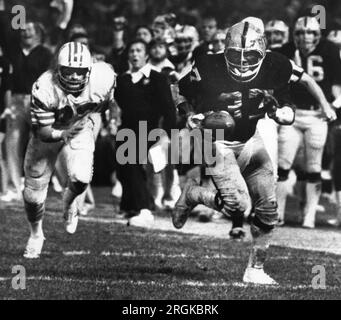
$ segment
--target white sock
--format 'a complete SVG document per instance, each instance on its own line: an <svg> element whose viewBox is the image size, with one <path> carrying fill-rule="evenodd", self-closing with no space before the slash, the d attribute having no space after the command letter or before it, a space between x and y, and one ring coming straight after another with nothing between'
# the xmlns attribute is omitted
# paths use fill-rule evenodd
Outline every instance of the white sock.
<svg viewBox="0 0 341 320"><path fill-rule="evenodd" d="M276 195L277 193L277 199L278 209L277 209L279 217L279 220L284 221L286 204L287 194L287 181L278 181L277 184Z"/></svg>
<svg viewBox="0 0 341 320"><path fill-rule="evenodd" d="M306 187L306 203L304 209L304 213L305 217L304 219L306 222L314 224L315 222L316 211L318 203L320 198L321 192L321 182L313 183L307 182Z"/></svg>
<svg viewBox="0 0 341 320"><path fill-rule="evenodd" d="M29 223L30 230L31 236L31 237L36 238L43 236L44 236L42 226L42 220L39 221L34 223Z"/></svg>

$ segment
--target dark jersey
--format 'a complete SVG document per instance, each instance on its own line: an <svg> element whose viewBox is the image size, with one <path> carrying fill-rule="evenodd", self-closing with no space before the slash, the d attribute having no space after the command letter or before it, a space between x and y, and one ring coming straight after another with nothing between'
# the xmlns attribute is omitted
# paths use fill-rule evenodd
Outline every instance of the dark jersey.
<svg viewBox="0 0 341 320"><path fill-rule="evenodd" d="M333 102L332 85L337 84L341 84L341 62L339 50L334 44L326 40L321 40L320 42L313 52L308 55L308 57L303 57L296 48L294 43L288 43L278 50L278 51L294 61L297 65L302 67L305 71L308 74L319 84L329 102ZM293 102L299 109L315 110L319 108L318 103L305 87L300 84L291 84L291 94Z"/></svg>
<svg viewBox="0 0 341 320"><path fill-rule="evenodd" d="M192 105L196 113L204 113L209 111L228 110L234 118L236 125L233 138L230 140L241 141L246 141L254 135L258 120L264 117L266 112L263 102L263 96L260 94L251 94L254 89L271 91L277 99L282 107L284 104L291 105L289 86L289 81L298 81L303 73L302 69L297 67L288 59L279 53L267 52L266 56L256 78L249 82L244 83L240 83L234 80L229 76L224 56L223 54L209 55L201 56L195 63L191 72L184 77L179 83L180 94ZM240 109L241 117L235 117L230 111L228 106L234 105L236 102L233 97L231 99L229 93L236 93L241 95L241 104Z"/></svg>

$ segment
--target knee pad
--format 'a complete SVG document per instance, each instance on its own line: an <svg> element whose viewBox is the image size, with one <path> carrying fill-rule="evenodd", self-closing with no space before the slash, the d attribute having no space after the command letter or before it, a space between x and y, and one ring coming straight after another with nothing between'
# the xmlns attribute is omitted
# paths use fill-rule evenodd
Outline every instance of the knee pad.
<svg viewBox="0 0 341 320"><path fill-rule="evenodd" d="M82 194L86 189L88 185L89 184L78 181L70 181L69 185L69 189L73 192L78 195Z"/></svg>
<svg viewBox="0 0 341 320"><path fill-rule="evenodd" d="M279 167L278 170L278 181L281 182L288 180L290 170L283 169Z"/></svg>
<svg viewBox="0 0 341 320"><path fill-rule="evenodd" d="M307 180L307 182L312 183L316 183L321 182L321 173L319 172L317 173L308 173L306 174Z"/></svg>
<svg viewBox="0 0 341 320"><path fill-rule="evenodd" d="M277 203L276 201L271 201L255 207L255 216L253 222L253 224L265 232L270 232L274 227L278 220Z"/></svg>

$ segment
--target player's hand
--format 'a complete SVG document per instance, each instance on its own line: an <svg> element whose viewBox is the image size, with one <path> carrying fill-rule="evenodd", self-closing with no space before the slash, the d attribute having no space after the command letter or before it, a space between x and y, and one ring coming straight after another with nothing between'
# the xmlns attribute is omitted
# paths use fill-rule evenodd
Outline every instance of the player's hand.
<svg viewBox="0 0 341 320"><path fill-rule="evenodd" d="M67 143L72 139L78 135L83 129L85 127L86 121L82 120L73 125L71 128L62 131L62 140L66 143Z"/></svg>
<svg viewBox="0 0 341 320"><path fill-rule="evenodd" d="M15 111L14 112L14 107L9 107L5 109L1 115L0 119L3 119L8 118L13 120L17 118Z"/></svg>
<svg viewBox="0 0 341 320"><path fill-rule="evenodd" d="M201 122L204 120L205 116L201 113L197 114L191 114L187 119L186 127L190 129L200 128L201 126Z"/></svg>
<svg viewBox="0 0 341 320"><path fill-rule="evenodd" d="M328 104L324 106L322 106L322 113L324 117L328 122L334 121L338 118L337 117L335 110Z"/></svg>
<svg viewBox="0 0 341 320"><path fill-rule="evenodd" d="M116 119L111 119L108 125L108 130L110 135L115 136L116 136L116 135L118 131L118 127Z"/></svg>
<svg viewBox="0 0 341 320"><path fill-rule="evenodd" d="M274 113L270 114L268 114L270 118L274 119L276 122L282 125L290 125L294 122L295 118L295 114L294 110L290 107L288 106L284 106L284 107L276 109L276 110Z"/></svg>

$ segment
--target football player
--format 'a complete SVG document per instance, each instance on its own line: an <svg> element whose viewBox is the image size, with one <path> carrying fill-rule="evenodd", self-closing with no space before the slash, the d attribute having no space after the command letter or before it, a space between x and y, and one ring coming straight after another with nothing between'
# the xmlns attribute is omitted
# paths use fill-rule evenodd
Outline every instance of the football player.
<svg viewBox="0 0 341 320"><path fill-rule="evenodd" d="M271 49L276 49L281 47L289 41L289 29L288 25L286 25L284 21L280 20L270 20L265 26L265 33L267 40L268 45L268 49L273 50Z"/></svg>
<svg viewBox="0 0 341 320"><path fill-rule="evenodd" d="M65 191L63 198L63 208L66 230L70 235L76 231L78 220L77 199L86 189L92 178L93 158L96 137L101 124L101 112L107 108L113 97L116 75L111 66L103 62L92 64L91 54L84 44L73 42L69 42L62 46L58 54L56 70L48 70L34 83L32 91L31 117L33 129L33 135L29 143L25 159L25 181L24 198L26 211L31 233L25 250L24 257L29 258L38 258L43 247L44 237L42 225L45 209L45 204L49 182L58 156L62 150L67 159L68 186Z"/></svg>
<svg viewBox="0 0 341 320"><path fill-rule="evenodd" d="M190 73L180 81L179 86L183 101L177 106L188 114L187 125L192 128L200 127L203 131L207 128L224 128L224 140L204 140L204 144L215 151L217 161L215 165L205 164L217 190L210 190L199 186L194 179L187 182L172 214L173 225L177 228L183 227L193 207L200 203L229 215L236 221L243 221L243 215L248 205L248 193L252 199L255 215L251 225L253 244L248 265L242 279L246 282L265 284L275 284L274 280L264 272L263 267L273 229L277 222L277 206L273 168L268 154L265 150L263 142L256 129L257 123L266 114L279 123L289 125L293 123L295 114L291 104L288 85L289 81L298 81L304 72L283 55L266 51L266 40L263 32L247 20L232 26L227 33L224 53L204 56L197 60ZM271 90L276 98L269 94Z"/></svg>
<svg viewBox="0 0 341 320"><path fill-rule="evenodd" d="M321 168L323 152L327 137L328 127L326 120L336 120L336 114L331 106L321 109L316 100L306 88L300 84L292 84L291 89L291 95L296 108L296 120L293 126L280 128L279 137L279 154L278 171L279 177L277 193L280 219L284 219L285 206L287 193L287 181L289 173L300 145L304 142L305 154L306 200L303 211L303 227L314 228L316 211L321 192ZM338 48L329 41L321 39L321 28L316 18L305 16L298 19L294 28L294 41L283 46L280 51L299 66L303 68L321 87L327 99L330 104L333 100L332 86L341 84L341 63Z"/></svg>

